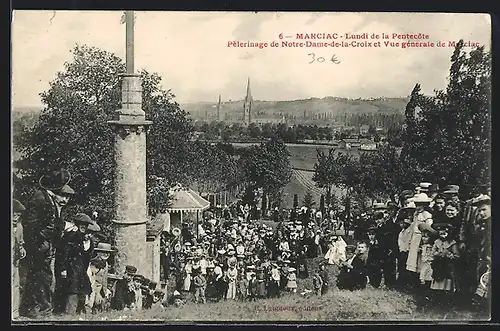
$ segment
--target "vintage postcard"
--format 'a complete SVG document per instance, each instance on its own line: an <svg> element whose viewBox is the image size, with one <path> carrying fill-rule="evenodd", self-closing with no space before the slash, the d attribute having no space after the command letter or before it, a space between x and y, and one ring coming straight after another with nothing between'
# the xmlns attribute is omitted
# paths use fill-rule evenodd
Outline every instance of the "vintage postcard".
<svg viewBox="0 0 500 331"><path fill-rule="evenodd" d="M18 11L12 15L12 322L61 321L255 322L430 321L485 321L490 319L491 285L491 138L491 20L487 14L415 13L59 11Z"/></svg>

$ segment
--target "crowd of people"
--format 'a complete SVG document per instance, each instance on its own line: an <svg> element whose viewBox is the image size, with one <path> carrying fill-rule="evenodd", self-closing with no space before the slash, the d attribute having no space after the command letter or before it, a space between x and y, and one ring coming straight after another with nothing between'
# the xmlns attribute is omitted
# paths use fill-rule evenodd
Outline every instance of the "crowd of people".
<svg viewBox="0 0 500 331"><path fill-rule="evenodd" d="M489 276L491 265L491 217L489 192L479 192L463 202L459 197L459 187L451 185L441 190L430 183L421 183L414 189L402 192L397 202L375 203L369 213L356 215L351 223L348 216L340 221L335 209L317 210L305 207L282 212L276 209L271 220L265 221L253 216L248 207L222 208L207 213L199 225L187 222L164 233L162 240L162 282L158 283L139 274L135 266L129 265L113 274L109 273L109 258L115 251L110 243L95 241L93 234L101 229L89 215L79 213L62 218L61 211L75 192L68 184L71 177L68 171L60 170L43 176L39 182L40 188L25 206L19 201L13 201L13 314L35 318L52 314L71 314L113 310L139 310L154 307L181 306L190 301L201 304L223 300L255 301L259 299L281 297L284 293L322 296L333 288L332 265L339 269L335 284L338 289L361 290L369 286L414 291L427 299L433 298L447 304L470 301L483 305L487 304L491 295ZM19 271L20 261L26 267L25 276L20 283ZM312 279L308 283L299 279Z"/></svg>

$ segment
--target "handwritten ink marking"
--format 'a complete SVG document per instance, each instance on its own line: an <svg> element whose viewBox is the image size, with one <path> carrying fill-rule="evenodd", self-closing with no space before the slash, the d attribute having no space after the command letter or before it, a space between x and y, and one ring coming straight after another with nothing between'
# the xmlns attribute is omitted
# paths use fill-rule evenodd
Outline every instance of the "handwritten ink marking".
<svg viewBox="0 0 500 331"><path fill-rule="evenodd" d="M49 19L50 25L52 25L52 21L55 17L56 16L56 12L54 9L52 17Z"/></svg>
<svg viewBox="0 0 500 331"><path fill-rule="evenodd" d="M323 63L325 60L325 58L323 57L316 57L315 53L309 53L308 56L312 56L312 58L311 62L308 63L311 64L315 62ZM340 64L341 62L337 57L335 54L331 57L330 61L334 63L335 64Z"/></svg>

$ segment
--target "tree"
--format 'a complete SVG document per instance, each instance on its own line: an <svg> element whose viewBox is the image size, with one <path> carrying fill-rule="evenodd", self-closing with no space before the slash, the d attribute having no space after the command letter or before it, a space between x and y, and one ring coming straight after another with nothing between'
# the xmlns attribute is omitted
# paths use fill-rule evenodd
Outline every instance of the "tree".
<svg viewBox="0 0 500 331"><path fill-rule="evenodd" d="M255 138L260 138L262 134L260 127L254 123L250 123L248 127L248 133L250 137Z"/></svg>
<svg viewBox="0 0 500 331"><path fill-rule="evenodd" d="M262 188L265 194L269 196L271 202L276 201L281 196L282 190L288 183L291 178L290 154L283 141L276 139L272 139L257 146L250 146L244 153L242 159L246 182L255 189Z"/></svg>
<svg viewBox="0 0 500 331"><path fill-rule="evenodd" d="M293 209L295 210L298 206L298 195L296 194L294 194L293 199Z"/></svg>
<svg viewBox="0 0 500 331"><path fill-rule="evenodd" d="M320 210L324 215L325 211L325 196L323 195L321 195L320 200Z"/></svg>
<svg viewBox="0 0 500 331"><path fill-rule="evenodd" d="M304 196L303 201L303 206L304 206L308 208L312 208L312 207L314 204L312 193L309 191L307 191Z"/></svg>
<svg viewBox="0 0 500 331"><path fill-rule="evenodd" d="M450 72L447 89L440 91L436 91L435 97L422 96L418 84L414 89L407 108L402 157L406 167L414 166L416 171L421 173L420 177L440 184L475 185L491 182L490 167L491 142L490 135L491 79L491 54L485 52L484 47L473 48L468 54L464 49L462 39L457 43L451 58Z"/></svg>
<svg viewBox="0 0 500 331"><path fill-rule="evenodd" d="M197 141L193 149L196 154L193 158L192 168L197 170L191 175L199 192L206 193L213 193L222 191L235 186L242 178L241 168L237 158L230 152L234 152L229 149L226 145L222 144L212 145L208 143Z"/></svg>
<svg viewBox="0 0 500 331"><path fill-rule="evenodd" d="M113 118L114 112L121 107L121 83L120 74L126 70L122 60L113 54L93 47L77 45L72 51L74 61L65 63L64 71L58 73L47 91L40 95L45 106L33 128L25 128L19 135L15 143L22 153L22 157L17 164L27 189L32 188L42 174L53 169L63 167L67 168L73 175L71 182L77 193L76 202L85 211L97 210L109 219L114 208L113 179L115 162L113 158L114 152L113 147L114 135L107 121ZM188 180L181 169L189 169L190 160L184 160L183 152L188 149L193 126L185 114L173 100L173 94L160 88L161 77L142 70L143 106L147 118L154 121L148 134L147 144L148 200L150 211L153 214L164 209L168 201L168 187L170 183Z"/></svg>
<svg viewBox="0 0 500 331"><path fill-rule="evenodd" d="M351 154L345 153L335 153L335 149L330 149L328 154L325 154L323 150L317 149L317 160L314 166L313 180L319 188L322 188L326 190L326 199L330 202L332 195L332 191L334 187L338 187L348 189L357 185L357 163Z"/></svg>

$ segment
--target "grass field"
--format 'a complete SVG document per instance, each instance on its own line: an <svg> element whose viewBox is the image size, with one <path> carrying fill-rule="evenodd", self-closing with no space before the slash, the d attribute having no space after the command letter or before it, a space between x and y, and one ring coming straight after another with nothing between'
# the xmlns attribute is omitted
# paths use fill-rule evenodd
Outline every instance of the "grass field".
<svg viewBox="0 0 500 331"><path fill-rule="evenodd" d="M278 299L262 299L254 302L227 301L218 303L196 304L189 302L183 307L170 307L146 310L140 312L116 311L92 315L88 314L77 318L73 317L63 316L51 319L51 321L87 321L156 321L160 322L227 321L307 321L314 322L337 321L425 321L444 320L449 322L460 321L488 320L487 313L479 313L468 310L429 305L424 307L417 304L415 295L382 288L380 289L368 288L364 290L351 292L337 289L334 281L338 272L337 267L329 266L330 270L332 287L326 295L320 297L311 293L304 295L299 294L306 289L312 289L312 279L298 280L298 294L285 294ZM317 263L316 259L309 261L309 269L311 273Z"/></svg>

